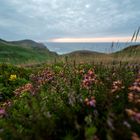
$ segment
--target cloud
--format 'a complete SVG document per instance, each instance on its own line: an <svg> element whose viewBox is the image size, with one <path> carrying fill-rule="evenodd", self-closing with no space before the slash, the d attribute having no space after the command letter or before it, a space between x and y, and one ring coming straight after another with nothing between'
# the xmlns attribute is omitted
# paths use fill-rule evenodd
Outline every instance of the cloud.
<svg viewBox="0 0 140 140"><path fill-rule="evenodd" d="M37 40L47 40L52 38L75 37L93 37L116 36L127 36L131 35L134 30L139 26L140 22L140 8L139 10L140 0L131 1L133 0L124 0L126 1L118 0L75 0L68 1L66 0L7 0L1 0L0 17L0 30L2 30L0 37L4 37L7 39L18 39L29 38Z"/></svg>

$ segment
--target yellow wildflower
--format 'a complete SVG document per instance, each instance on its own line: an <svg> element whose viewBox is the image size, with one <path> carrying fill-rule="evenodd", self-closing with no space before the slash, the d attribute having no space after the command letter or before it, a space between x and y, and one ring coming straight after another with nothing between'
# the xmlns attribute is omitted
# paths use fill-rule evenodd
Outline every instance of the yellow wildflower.
<svg viewBox="0 0 140 140"><path fill-rule="evenodd" d="M10 81L14 81L18 78L17 77L16 75L10 75L9 81L10 79Z"/></svg>

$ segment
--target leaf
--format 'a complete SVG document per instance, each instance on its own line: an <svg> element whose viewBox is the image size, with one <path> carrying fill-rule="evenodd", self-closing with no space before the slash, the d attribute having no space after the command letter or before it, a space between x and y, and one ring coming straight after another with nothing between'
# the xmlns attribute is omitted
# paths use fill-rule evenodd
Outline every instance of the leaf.
<svg viewBox="0 0 140 140"><path fill-rule="evenodd" d="M85 133L86 139L89 140L93 140L94 134L95 134L97 130L95 126L91 127L86 128Z"/></svg>

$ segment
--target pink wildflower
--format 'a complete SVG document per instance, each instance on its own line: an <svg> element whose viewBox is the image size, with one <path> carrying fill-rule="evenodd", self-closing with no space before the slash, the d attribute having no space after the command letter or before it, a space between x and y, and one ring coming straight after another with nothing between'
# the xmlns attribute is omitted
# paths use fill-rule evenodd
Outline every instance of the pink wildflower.
<svg viewBox="0 0 140 140"><path fill-rule="evenodd" d="M2 117L6 114L5 109L1 108L0 109L0 117Z"/></svg>

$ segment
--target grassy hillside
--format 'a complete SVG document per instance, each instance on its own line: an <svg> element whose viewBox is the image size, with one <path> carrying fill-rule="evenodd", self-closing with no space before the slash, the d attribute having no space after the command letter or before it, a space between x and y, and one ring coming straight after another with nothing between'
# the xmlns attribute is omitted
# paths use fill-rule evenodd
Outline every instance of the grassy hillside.
<svg viewBox="0 0 140 140"><path fill-rule="evenodd" d="M11 41L11 42L0 39L0 62L6 62L14 64L31 64L49 61L53 60L54 63L54 59L58 62L59 61L66 61L68 60L70 62L76 61L77 63L82 62L93 62L98 63L102 62L107 64L111 63L115 61L117 63L121 61L124 62L130 61L131 62L139 62L140 60L140 45L136 45L130 46L120 51L114 53L108 54L91 51L85 50L81 50L72 52L68 54L62 55L58 57L57 56L58 56L57 54L48 50L44 44L35 42L31 40Z"/></svg>
<svg viewBox="0 0 140 140"><path fill-rule="evenodd" d="M10 42L0 39L0 62L6 62L15 64L22 63L30 63L43 62L47 60L49 60L54 57L58 55L57 54L53 52L50 52L43 44L35 42L31 40L27 40L17 41Z"/></svg>
<svg viewBox="0 0 140 140"><path fill-rule="evenodd" d="M105 64L109 64L113 62L114 63L126 62L135 63L139 63L140 61L140 45L132 45L134 46L129 46L126 48L120 51L113 53L108 54L85 50L75 51L68 54L64 55L61 56L61 59L65 61L65 60L67 56L68 61L74 62L72 61L76 60L77 63L82 62L88 62L101 63L101 62Z"/></svg>
<svg viewBox="0 0 140 140"><path fill-rule="evenodd" d="M140 44L137 45L129 46L126 48L122 50L115 53L115 54L126 55L135 57L136 56L140 56Z"/></svg>
<svg viewBox="0 0 140 140"><path fill-rule="evenodd" d="M106 58L110 57L106 54L104 53L94 52L96 51L83 50L80 50L76 51L63 55L59 58L61 58L61 60L65 61L66 59L70 62L71 60L71 62L76 61L77 63L81 62L79 63L84 62L99 61L102 61L102 58L106 57L104 58Z"/></svg>
<svg viewBox="0 0 140 140"><path fill-rule="evenodd" d="M109 55L114 55L118 54L124 56L122 55L126 55L131 56L129 55L134 56L140 56L140 44L136 44L138 45L134 45L126 47L126 48L114 53L112 53ZM75 51L65 55L69 56L76 57L74 56L81 57L90 56L95 57L102 56L106 56L109 54L103 53L93 51L85 50L78 50L80 51Z"/></svg>
<svg viewBox="0 0 140 140"><path fill-rule="evenodd" d="M73 56L81 56L81 57L85 56L89 56L102 55L106 55L104 53L94 52L96 51L83 50L77 50L79 51L75 51L68 54L66 55Z"/></svg>

